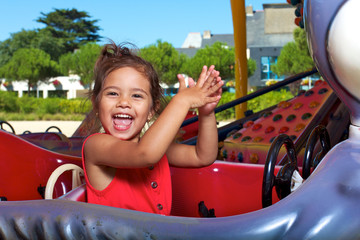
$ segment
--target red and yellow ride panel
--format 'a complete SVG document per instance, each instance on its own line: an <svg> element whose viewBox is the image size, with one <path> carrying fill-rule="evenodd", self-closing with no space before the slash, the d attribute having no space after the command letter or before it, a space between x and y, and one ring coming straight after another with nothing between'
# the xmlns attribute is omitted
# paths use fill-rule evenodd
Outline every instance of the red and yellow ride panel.
<svg viewBox="0 0 360 240"><path fill-rule="evenodd" d="M276 108L271 111L264 113L260 118L255 121L249 121L244 123L243 128L238 131L231 133L224 141L224 145L221 151L221 155L225 161L251 163L265 163L267 152L274 138L280 134L288 134L294 142L302 134L306 127L316 115L333 91L325 81L318 80L312 90L304 91L294 98L288 101L280 102Z"/></svg>

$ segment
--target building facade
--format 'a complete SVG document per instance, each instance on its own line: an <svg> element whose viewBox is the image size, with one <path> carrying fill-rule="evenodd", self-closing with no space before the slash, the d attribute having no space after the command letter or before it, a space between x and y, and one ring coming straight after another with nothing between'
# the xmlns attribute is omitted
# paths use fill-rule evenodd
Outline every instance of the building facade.
<svg viewBox="0 0 360 240"><path fill-rule="evenodd" d="M294 22L294 15L295 7L287 3L283 4L263 4L264 11L253 11L251 6L246 6L246 25L247 57L255 60L257 65L255 73L248 80L248 88L265 86L266 81L270 80L270 79L281 80L283 76L278 76L271 71L271 66L275 64L283 46L289 42L294 41L293 36L293 31L297 27ZM227 43L229 46L234 47L234 39L233 34L213 34L209 31L204 31L203 36L199 33L189 33L182 46L183 47L176 49L181 53L183 53L190 57L193 57L198 49L203 48L207 45L211 46L214 43L218 41Z"/></svg>
<svg viewBox="0 0 360 240"><path fill-rule="evenodd" d="M87 97L88 87L81 84L80 77L76 75L72 75L68 76L61 76L50 78L48 81L44 82L39 81L37 86L30 86L30 95L35 96L39 98L56 97L60 97L69 99L81 97ZM12 91L17 93L18 97L22 97L28 93L28 86L27 81L16 81L8 82L4 79L0 79L1 81L0 90L5 91Z"/></svg>

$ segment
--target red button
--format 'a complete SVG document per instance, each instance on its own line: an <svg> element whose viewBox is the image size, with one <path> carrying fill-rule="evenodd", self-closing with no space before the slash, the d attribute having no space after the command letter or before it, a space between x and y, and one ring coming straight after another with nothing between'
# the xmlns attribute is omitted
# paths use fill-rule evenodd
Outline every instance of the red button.
<svg viewBox="0 0 360 240"><path fill-rule="evenodd" d="M243 128L246 128L251 127L254 123L254 122L250 120L246 122L245 122L243 126L245 127Z"/></svg>
<svg viewBox="0 0 360 240"><path fill-rule="evenodd" d="M253 125L252 130L255 131L256 131L262 128L262 125L258 123L258 124Z"/></svg>
<svg viewBox="0 0 360 240"><path fill-rule="evenodd" d="M265 129L265 133L267 133L267 134L272 132L276 129L272 126L270 126Z"/></svg>
<svg viewBox="0 0 360 240"><path fill-rule="evenodd" d="M288 127L284 126L285 127L281 127L279 131L280 134L283 133L287 132L289 129Z"/></svg>

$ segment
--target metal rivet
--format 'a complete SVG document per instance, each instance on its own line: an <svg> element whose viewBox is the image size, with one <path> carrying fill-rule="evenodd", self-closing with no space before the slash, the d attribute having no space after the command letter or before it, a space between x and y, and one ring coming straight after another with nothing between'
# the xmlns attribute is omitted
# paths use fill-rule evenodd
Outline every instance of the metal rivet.
<svg viewBox="0 0 360 240"><path fill-rule="evenodd" d="M158 211L159 210L163 210L163 208L162 204L157 204Z"/></svg>
<svg viewBox="0 0 360 240"><path fill-rule="evenodd" d="M158 185L157 182L153 181L152 183L151 181L151 186L153 189L157 188Z"/></svg>

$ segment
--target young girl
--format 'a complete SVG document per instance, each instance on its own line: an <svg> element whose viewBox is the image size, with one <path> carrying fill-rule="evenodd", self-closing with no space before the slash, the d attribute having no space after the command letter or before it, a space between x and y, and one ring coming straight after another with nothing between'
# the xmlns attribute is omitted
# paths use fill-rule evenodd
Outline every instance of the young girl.
<svg viewBox="0 0 360 240"><path fill-rule="evenodd" d="M93 109L100 121L106 133L90 135L83 144L83 160L87 190L87 201L91 203L166 215L170 214L172 198L172 192L169 165L181 167L203 167L211 164L216 160L218 139L214 110L221 97L221 88L223 83L213 65L208 70L205 65L196 84L191 78L187 89L183 75L178 75L180 85L178 94L174 96L167 106L140 139L140 134L145 125L159 112L162 93L157 74L151 64L130 52L128 48L112 43L104 47L95 66L95 84L92 94ZM199 108L199 127L197 145L193 146L175 143L174 139L186 115L190 108Z"/></svg>

